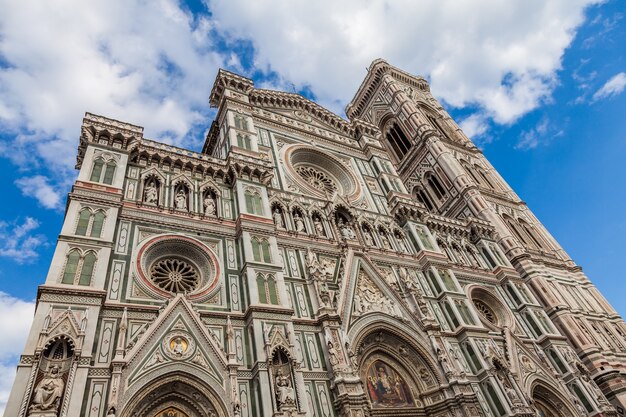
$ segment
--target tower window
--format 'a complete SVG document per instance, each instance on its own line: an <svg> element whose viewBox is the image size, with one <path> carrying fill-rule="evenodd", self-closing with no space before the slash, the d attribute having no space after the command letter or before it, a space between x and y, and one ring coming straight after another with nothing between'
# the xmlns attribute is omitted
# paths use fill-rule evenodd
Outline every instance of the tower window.
<svg viewBox="0 0 626 417"><path fill-rule="evenodd" d="M437 199L441 200L446 194L445 190L437 178L434 174L430 173L427 177L426 181L427 181L428 185L435 195Z"/></svg>
<svg viewBox="0 0 626 417"><path fill-rule="evenodd" d="M103 159L98 158L94 161L90 178L90 181L95 182L100 182L109 185L111 185L113 182L116 166L115 162L111 160L105 163Z"/></svg>
<svg viewBox="0 0 626 417"><path fill-rule="evenodd" d="M74 249L67 255L65 267L61 282L64 284L90 285L95 265L97 259L95 254L91 251L82 254L78 249Z"/></svg>
<svg viewBox="0 0 626 417"><path fill-rule="evenodd" d="M396 123L394 123L387 133L386 138L396 155L398 159L402 160L407 153L408 153L412 146L411 142L410 142L406 136Z"/></svg>

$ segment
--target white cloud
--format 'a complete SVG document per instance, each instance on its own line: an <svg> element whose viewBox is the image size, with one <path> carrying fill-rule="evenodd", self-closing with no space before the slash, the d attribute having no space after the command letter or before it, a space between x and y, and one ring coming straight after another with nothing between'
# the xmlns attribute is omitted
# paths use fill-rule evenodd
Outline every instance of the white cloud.
<svg viewBox="0 0 626 417"><path fill-rule="evenodd" d="M3 375L0 379L0 415L4 414L4 410L14 380L15 372L19 356L23 350L33 317L35 305L34 302L21 300L0 291L0 333L2 336L2 342L0 345L0 375Z"/></svg>
<svg viewBox="0 0 626 417"><path fill-rule="evenodd" d="M461 121L459 125L465 134L469 137L475 139L482 137L487 131L489 127L487 119L481 114L472 114Z"/></svg>
<svg viewBox="0 0 626 417"><path fill-rule="evenodd" d="M535 127L522 133L515 147L517 149L527 150L537 148L539 145L547 143L553 139L564 135L564 129L555 129L555 127L551 125L548 118L544 118L539 121Z"/></svg>
<svg viewBox="0 0 626 417"><path fill-rule="evenodd" d="M191 128L200 121L208 126L209 121L203 119L203 112L208 112L207 102L214 74L223 61L211 42L210 31L212 27L207 18L195 17L183 11L176 0L138 1L104 0L87 3L79 0L66 0L62 4L29 0L19 2L0 0L0 55L5 64L0 71L0 125L5 131L14 132L16 137L1 153L15 161L32 165L34 156L38 156L48 169L72 171L81 120L85 110L146 126L146 137L158 138L167 137L181 144ZM13 155L7 155L8 147Z"/></svg>
<svg viewBox="0 0 626 417"><path fill-rule="evenodd" d="M10 223L0 221L0 256L9 258L20 264L25 263L34 262L38 256L38 249L47 244L45 237L41 234L31 233L39 228L40 224L35 218L27 217L20 225L17 221Z"/></svg>
<svg viewBox="0 0 626 417"><path fill-rule="evenodd" d="M38 201L43 207L51 209L57 209L61 208L61 191L56 189L48 183L48 178L42 175L38 175L31 177L24 177L16 180L15 183L21 191L23 195L37 199Z"/></svg>
<svg viewBox="0 0 626 417"><path fill-rule="evenodd" d="M593 101L595 101L606 98L618 95L622 93L626 87L626 72L620 72L608 80L599 90L594 93L593 97Z"/></svg>
<svg viewBox="0 0 626 417"><path fill-rule="evenodd" d="M255 46L257 67L273 69L299 86L310 86L320 102L336 110L341 110L354 94L365 74L364 70L374 58L382 57L392 64L412 73L425 75L430 79L433 93L452 106L476 105L498 123L511 123L549 99L555 84L563 53L574 37L576 28L584 21L584 8L594 0L537 2L517 1L502 2L494 0L484 2L432 1L423 2L407 1L386 2L381 0L336 2L331 0L282 2L275 0L248 2L244 0L208 0L217 26L235 38L250 39Z"/></svg>

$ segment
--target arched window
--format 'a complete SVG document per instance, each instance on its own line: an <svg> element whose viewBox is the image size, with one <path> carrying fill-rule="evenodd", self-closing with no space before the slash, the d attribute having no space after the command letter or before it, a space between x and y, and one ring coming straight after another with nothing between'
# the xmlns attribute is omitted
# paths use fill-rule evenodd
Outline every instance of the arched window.
<svg viewBox="0 0 626 417"><path fill-rule="evenodd" d="M496 189L491 181L490 182L489 176L482 168L478 167L477 166L477 170L484 181L488 187L492 189Z"/></svg>
<svg viewBox="0 0 626 417"><path fill-rule="evenodd" d="M516 221L507 215L503 215L505 222L508 226L511 231L514 235L523 245L527 246L531 246L529 240L529 239Z"/></svg>
<svg viewBox="0 0 626 417"><path fill-rule="evenodd" d="M80 254L78 250L73 250L68 254L66 262L65 269L62 280L62 283L67 284L73 284L76 274L78 268L78 264L80 260Z"/></svg>
<svg viewBox="0 0 626 417"><path fill-rule="evenodd" d="M433 270L428 270L427 275L432 289L435 294L438 294L442 292L442 288L436 275Z"/></svg>
<svg viewBox="0 0 626 417"><path fill-rule="evenodd" d="M497 265L497 264L493 258L490 253L486 248L482 247L481 250L481 252L484 258L487 262L491 268L495 268Z"/></svg>
<svg viewBox="0 0 626 417"><path fill-rule="evenodd" d="M436 118L430 115L427 115L428 119L432 126L442 135L446 138L449 139L449 137L445 129L444 129Z"/></svg>
<svg viewBox="0 0 626 417"><path fill-rule="evenodd" d="M251 242L252 246L253 257L254 261L259 262L263 262L270 263L271 261L270 249L270 245L267 239L252 238Z"/></svg>
<svg viewBox="0 0 626 417"><path fill-rule="evenodd" d="M268 302L267 292L266 287L266 282L265 277L261 274L257 274L257 286L259 297L259 302L263 304L267 304Z"/></svg>
<svg viewBox="0 0 626 417"><path fill-rule="evenodd" d="M235 127L238 129L244 130L248 130L248 124L246 118L240 115L235 115L234 118Z"/></svg>
<svg viewBox="0 0 626 417"><path fill-rule="evenodd" d="M460 326L460 323L452 306L450 302L448 301L443 301L442 306L446 313L446 315L449 321L449 324L453 330Z"/></svg>
<svg viewBox="0 0 626 417"><path fill-rule="evenodd" d="M116 167L116 163L112 160L105 164L104 160L101 158L96 158L94 161L90 178L90 181L95 182L101 182L108 185L112 184L115 172Z"/></svg>
<svg viewBox="0 0 626 417"><path fill-rule="evenodd" d="M249 135L242 134L237 132L236 136L237 140L237 146L244 149L250 150L252 149L251 144L251 140Z"/></svg>
<svg viewBox="0 0 626 417"><path fill-rule="evenodd" d="M587 412L591 412L594 410L593 407L586 396L580 388L576 383L574 383L570 385L572 389L576 395L582 403Z"/></svg>
<svg viewBox="0 0 626 417"><path fill-rule="evenodd" d="M244 193L245 200L246 210L249 214L263 215L263 207L262 200L261 196L259 192L255 190L247 189Z"/></svg>
<svg viewBox="0 0 626 417"><path fill-rule="evenodd" d="M430 212L434 212L434 206L430 198L426 192L422 189L421 188L417 188L415 192L415 196L418 202L422 203Z"/></svg>
<svg viewBox="0 0 626 417"><path fill-rule="evenodd" d="M104 161L99 158L95 160L94 161L90 178L90 181L95 182L99 182L104 164Z"/></svg>
<svg viewBox="0 0 626 417"><path fill-rule="evenodd" d="M442 279L443 283L447 290L452 291L457 291L457 287L449 271L447 270L440 269L439 271L439 275Z"/></svg>
<svg viewBox="0 0 626 417"><path fill-rule="evenodd" d="M475 350L470 342L466 342L462 344L463 350L473 372L476 373L483 368L482 364Z"/></svg>
<svg viewBox="0 0 626 417"><path fill-rule="evenodd" d="M79 216L75 234L77 235L84 236L87 234L87 229L88 229L92 213L88 208L84 208L79 212Z"/></svg>
<svg viewBox="0 0 626 417"><path fill-rule="evenodd" d="M103 180L101 181L105 184L110 185L112 184L116 168L116 166L115 162L111 161L106 164L106 166Z"/></svg>
<svg viewBox="0 0 626 417"><path fill-rule="evenodd" d="M534 334L534 336L538 338L539 337L543 334L543 332L539 326L534 316L531 312L525 312L524 316L531 329Z"/></svg>
<svg viewBox="0 0 626 417"><path fill-rule="evenodd" d="M486 381L483 385L485 389L485 393L492 410L496 416L502 416L507 413L498 395L492 385L491 381Z"/></svg>
<svg viewBox="0 0 626 417"><path fill-rule="evenodd" d="M536 230L522 219L520 219L519 222L523 229L532 241L535 247L539 249L545 249L545 245L543 243L542 239L536 234Z"/></svg>
<svg viewBox="0 0 626 417"><path fill-rule="evenodd" d="M98 210L95 214L88 208L86 207L80 210L76 229L75 234L81 236L87 236L99 238L101 234L105 217L104 211Z"/></svg>
<svg viewBox="0 0 626 417"><path fill-rule="evenodd" d="M464 300L455 300L456 307L460 314L464 323L467 325L474 325L476 324L474 319L471 313Z"/></svg>
<svg viewBox="0 0 626 417"><path fill-rule="evenodd" d="M269 304L278 305L279 301L276 284L276 280L273 275L269 275L257 274L257 287L259 295L259 302L263 304Z"/></svg>
<svg viewBox="0 0 626 417"><path fill-rule="evenodd" d="M466 162L463 161L461 164L472 178L477 185L481 185L482 184L482 180L477 174L472 166Z"/></svg>
<svg viewBox="0 0 626 417"><path fill-rule="evenodd" d="M407 153L408 153L412 146L411 142L408 139L404 133L396 123L393 123L391 127L388 131L386 135L387 140L391 146L398 160L402 160Z"/></svg>
<svg viewBox="0 0 626 417"><path fill-rule="evenodd" d="M517 293L513 285L509 283L505 287L511 298L516 306L518 306L522 304L522 302Z"/></svg>
<svg viewBox="0 0 626 417"><path fill-rule="evenodd" d="M90 252L83 258L83 262L79 278L79 285L90 285L96 260L96 256L93 252Z"/></svg>
<svg viewBox="0 0 626 417"><path fill-rule="evenodd" d="M101 234L105 217L104 213L101 211L97 211L93 216L93 222L91 226L91 230L90 235L92 237L97 237L97 238L101 237Z"/></svg>
<svg viewBox="0 0 626 417"><path fill-rule="evenodd" d="M426 181L429 187L437 199L440 200L446 195L446 192L436 176L432 172L427 174Z"/></svg>
<svg viewBox="0 0 626 417"><path fill-rule="evenodd" d="M73 249L68 254L66 259L65 268L62 277L61 283L66 284L90 285L95 265L97 259L95 253L91 251L83 254L77 249Z"/></svg>

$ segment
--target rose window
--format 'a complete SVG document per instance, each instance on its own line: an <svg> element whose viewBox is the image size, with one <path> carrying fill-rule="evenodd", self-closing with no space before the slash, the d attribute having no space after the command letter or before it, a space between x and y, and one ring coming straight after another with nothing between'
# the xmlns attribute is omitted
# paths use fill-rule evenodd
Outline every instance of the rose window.
<svg viewBox="0 0 626 417"><path fill-rule="evenodd" d="M334 180L325 173L310 166L300 166L296 168L296 172L310 185L316 189L320 191L324 192L328 194L332 194L337 191L338 187Z"/></svg>
<svg viewBox="0 0 626 417"><path fill-rule="evenodd" d="M153 283L163 290L175 293L188 293L194 291L198 286L201 280L200 275L194 266L180 259L172 258L167 258L156 261L150 268L150 273Z"/></svg>
<svg viewBox="0 0 626 417"><path fill-rule="evenodd" d="M350 163L338 157L324 152L317 148L304 145L290 145L282 148L281 152L285 162L285 166L290 180L293 180L294 187L301 189L305 193L320 198L327 198L335 194L340 195L351 201L356 201L362 197L362 190L357 178L352 172Z"/></svg>
<svg viewBox="0 0 626 417"><path fill-rule="evenodd" d="M495 325L497 325L497 319L495 314L491 308L486 304L480 300L476 299L473 300L474 305L479 313L481 314L481 316L491 323Z"/></svg>

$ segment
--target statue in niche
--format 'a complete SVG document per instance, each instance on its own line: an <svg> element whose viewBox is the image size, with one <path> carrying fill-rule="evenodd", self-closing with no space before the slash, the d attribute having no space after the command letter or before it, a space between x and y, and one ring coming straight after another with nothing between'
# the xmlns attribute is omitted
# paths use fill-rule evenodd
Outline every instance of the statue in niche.
<svg viewBox="0 0 626 417"><path fill-rule="evenodd" d="M305 224L303 219L301 215L297 212L294 212L293 218L294 220L295 227L297 232L306 232Z"/></svg>
<svg viewBox="0 0 626 417"><path fill-rule="evenodd" d="M272 216L275 224L278 229L285 229L282 213L281 213L280 209L276 208L274 208Z"/></svg>
<svg viewBox="0 0 626 417"><path fill-rule="evenodd" d="M34 396L29 411L44 411L51 410L56 412L59 407L65 384L62 378L62 375L58 365L55 364L46 372L44 377L38 384L34 391Z"/></svg>
<svg viewBox="0 0 626 417"><path fill-rule="evenodd" d="M391 249L391 245L388 237L386 232L382 231L379 234L382 242L383 248L387 249Z"/></svg>
<svg viewBox="0 0 626 417"><path fill-rule="evenodd" d="M107 417L116 417L115 410L115 408L113 407L111 407L108 412L106 416Z"/></svg>
<svg viewBox="0 0 626 417"><path fill-rule="evenodd" d="M316 216L314 217L313 218L313 222L316 234L321 237L326 237L326 236L323 225L320 218Z"/></svg>
<svg viewBox="0 0 626 417"><path fill-rule="evenodd" d="M183 189L179 189L175 197L175 208L179 210L187 210L187 196Z"/></svg>
<svg viewBox="0 0 626 417"><path fill-rule="evenodd" d="M155 204L155 206L158 202L158 190L156 185L154 181L151 181L147 183L147 184L144 191L144 202L150 204Z"/></svg>
<svg viewBox="0 0 626 417"><path fill-rule="evenodd" d="M294 390L291 385L291 381L289 376L283 374L283 370L280 368L276 371L275 378L275 387L277 395L277 400L280 411L284 408L292 408L295 404Z"/></svg>
<svg viewBox="0 0 626 417"><path fill-rule="evenodd" d="M313 280L320 307L325 308L333 308L336 303L335 291L330 290L328 287L328 281L332 279L332 274L334 271L334 266L330 260L325 260L323 266L322 266L313 252L309 249L307 253L307 257L306 264L309 275Z"/></svg>
<svg viewBox="0 0 626 417"><path fill-rule="evenodd" d="M363 227L363 230L362 228L364 238L366 245L371 246L375 246L374 242L373 237L369 228L367 227Z"/></svg>
<svg viewBox="0 0 626 417"><path fill-rule="evenodd" d="M204 212L205 216L210 217L214 217L216 214L216 209L217 209L215 201L212 197L210 193L207 193L205 197L203 202L204 206Z"/></svg>
<svg viewBox="0 0 626 417"><path fill-rule="evenodd" d="M333 341L328 340L327 345L329 356L329 360L332 366L339 364L339 358L337 350L334 346L332 342Z"/></svg>
<svg viewBox="0 0 626 417"><path fill-rule="evenodd" d="M395 235L398 246L399 252L405 253L406 252L407 252L406 246L404 240L404 239L401 235L397 234Z"/></svg>
<svg viewBox="0 0 626 417"><path fill-rule="evenodd" d="M344 219L340 217L338 220L337 225L340 231L343 238L346 239L353 240L355 237L354 232L350 226L346 223Z"/></svg>

